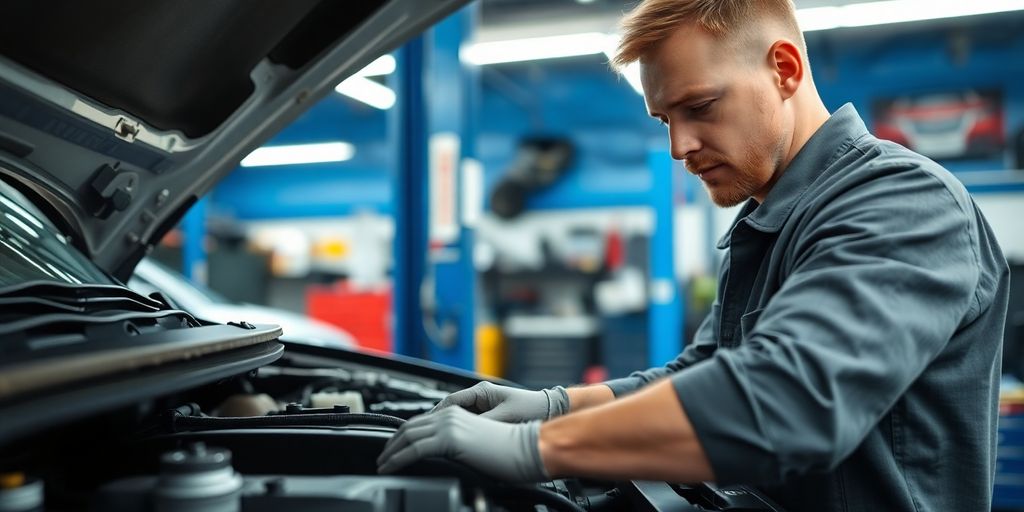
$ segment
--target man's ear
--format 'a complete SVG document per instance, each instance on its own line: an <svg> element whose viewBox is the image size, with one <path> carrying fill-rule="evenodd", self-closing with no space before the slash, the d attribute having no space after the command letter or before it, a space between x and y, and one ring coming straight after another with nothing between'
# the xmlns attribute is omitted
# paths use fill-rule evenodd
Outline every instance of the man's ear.
<svg viewBox="0 0 1024 512"><path fill-rule="evenodd" d="M768 55L768 62L775 77L776 83L782 99L788 99L794 95L802 82L805 70L805 64L803 56L798 47L788 40L778 40L770 47Z"/></svg>

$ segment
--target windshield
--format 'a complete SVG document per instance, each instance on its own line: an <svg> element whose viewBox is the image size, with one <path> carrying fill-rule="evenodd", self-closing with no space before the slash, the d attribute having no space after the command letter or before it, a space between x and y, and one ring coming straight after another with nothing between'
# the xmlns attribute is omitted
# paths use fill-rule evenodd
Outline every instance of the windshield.
<svg viewBox="0 0 1024 512"><path fill-rule="evenodd" d="M158 290L163 292L174 301L188 310L197 309L208 303L225 304L232 304L232 301L208 288L197 283L191 282L179 272L151 258L143 258L136 267L133 275L127 284L131 288L144 293L149 290Z"/></svg>
<svg viewBox="0 0 1024 512"><path fill-rule="evenodd" d="M49 220L17 190L0 181L0 290L32 281L49 281L65 284L86 284L121 285L97 267L66 240Z"/></svg>

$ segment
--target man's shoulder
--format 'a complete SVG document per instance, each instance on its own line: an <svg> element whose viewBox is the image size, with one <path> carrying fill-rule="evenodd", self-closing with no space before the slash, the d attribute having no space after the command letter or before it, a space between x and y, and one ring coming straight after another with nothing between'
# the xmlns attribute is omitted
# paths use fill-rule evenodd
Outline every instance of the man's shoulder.
<svg viewBox="0 0 1024 512"><path fill-rule="evenodd" d="M978 216L972 200L958 179L936 162L897 144L865 135L845 145L801 197L785 227L795 239L803 241L829 239L835 234L858 230L873 236L890 237L899 233L918 236L930 229L943 229L964 234L950 239L948 243L960 243L965 246L976 245L971 239L978 229Z"/></svg>
<svg viewBox="0 0 1024 512"><path fill-rule="evenodd" d="M872 161L873 166L881 170L888 168L897 168L909 173L917 173L922 178L927 177L939 181L948 190L959 198L967 199L968 195L965 187L950 171L937 162L908 148L891 141L878 139L870 135L862 138L864 147L872 149L875 156Z"/></svg>
<svg viewBox="0 0 1024 512"><path fill-rule="evenodd" d="M836 193L859 195L864 193L879 197L888 197L895 201L912 197L918 200L926 199L920 206L928 206L930 196L936 203L945 203L952 199L963 213L971 211L971 199L965 187L951 172L935 161L894 142L878 139L868 133L851 142L849 150L838 156L828 170L823 174L820 186L828 188L837 187ZM903 196L891 193L896 190L905 192Z"/></svg>

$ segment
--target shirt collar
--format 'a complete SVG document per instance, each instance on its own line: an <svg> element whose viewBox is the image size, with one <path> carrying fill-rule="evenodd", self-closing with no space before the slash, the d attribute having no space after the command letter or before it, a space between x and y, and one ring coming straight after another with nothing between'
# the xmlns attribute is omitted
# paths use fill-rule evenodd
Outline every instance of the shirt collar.
<svg viewBox="0 0 1024 512"><path fill-rule="evenodd" d="M733 226L744 220L752 228L765 233L778 232L803 194L820 173L845 151L852 142L860 136L868 133L867 129L853 105L847 103L832 114L829 118L807 141L784 171L760 205L753 198L747 201ZM723 249L729 246L733 229L731 227L718 242L717 247Z"/></svg>

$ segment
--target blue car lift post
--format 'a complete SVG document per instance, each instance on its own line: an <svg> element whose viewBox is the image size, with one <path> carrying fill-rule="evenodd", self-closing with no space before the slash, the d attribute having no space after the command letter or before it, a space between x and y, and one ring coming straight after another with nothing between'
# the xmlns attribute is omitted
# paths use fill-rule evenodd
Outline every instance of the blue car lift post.
<svg viewBox="0 0 1024 512"><path fill-rule="evenodd" d="M462 223L461 162L474 155L476 126L471 117L478 92L476 73L459 61L459 48L472 29L478 7L472 5L451 15L422 36L411 41L397 51L397 71L393 76L396 85L397 103L391 112L390 125L398 156L393 182L395 222L393 289L395 352L465 369L473 369L475 362L475 327L474 323L476 274L472 264L473 231ZM441 246L431 247L429 222L430 142L432 136L439 133L454 134L459 142L460 154L454 171L456 187L453 206L458 212L458 235ZM425 314L421 286L426 276L433 276L434 288L426 299L436 304ZM438 328L426 330L425 321Z"/></svg>
<svg viewBox="0 0 1024 512"><path fill-rule="evenodd" d="M675 358L682 349L683 316L684 304L675 275L674 260L675 248L674 225L676 186L675 164L667 150L660 149L648 151L648 166L652 176L651 203L655 218L653 232L650 244L650 296L648 313L649 329L649 366L660 366Z"/></svg>

